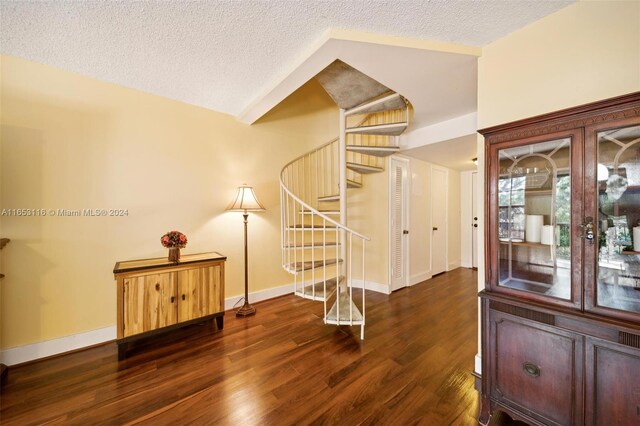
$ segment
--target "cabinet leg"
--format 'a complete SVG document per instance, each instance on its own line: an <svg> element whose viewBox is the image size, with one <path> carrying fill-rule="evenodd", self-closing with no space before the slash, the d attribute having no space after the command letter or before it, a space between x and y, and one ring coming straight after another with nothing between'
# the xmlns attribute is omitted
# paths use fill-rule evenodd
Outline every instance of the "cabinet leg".
<svg viewBox="0 0 640 426"><path fill-rule="evenodd" d="M222 316L220 316L215 318L216 320L217 327L219 330L223 330L224 324L224 317Z"/></svg>
<svg viewBox="0 0 640 426"><path fill-rule="evenodd" d="M490 403L489 398L483 396L481 399L481 407L479 416L478 421L479 424L483 426L487 426L489 423L491 415L490 408Z"/></svg>

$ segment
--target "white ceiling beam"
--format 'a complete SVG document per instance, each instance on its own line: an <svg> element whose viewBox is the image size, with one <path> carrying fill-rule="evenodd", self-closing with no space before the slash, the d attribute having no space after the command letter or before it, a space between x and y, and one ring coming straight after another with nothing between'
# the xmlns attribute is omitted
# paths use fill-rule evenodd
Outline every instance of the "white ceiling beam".
<svg viewBox="0 0 640 426"><path fill-rule="evenodd" d="M400 136L400 146L401 150L406 150L458 138L476 133L477 129L477 112L473 112L445 121L410 130Z"/></svg>

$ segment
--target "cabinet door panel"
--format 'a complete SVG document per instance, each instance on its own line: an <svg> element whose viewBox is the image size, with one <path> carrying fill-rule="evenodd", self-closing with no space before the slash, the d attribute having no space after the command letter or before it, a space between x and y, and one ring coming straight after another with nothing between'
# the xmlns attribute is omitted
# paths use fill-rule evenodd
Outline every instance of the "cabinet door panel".
<svg viewBox="0 0 640 426"><path fill-rule="evenodd" d="M124 280L124 311L123 316L125 337L153 330L170 325L175 324L177 315L176 304L172 299L176 292L176 272L129 277Z"/></svg>
<svg viewBox="0 0 640 426"><path fill-rule="evenodd" d="M587 403L588 411L586 425L603 426L640 426L640 350L593 339L589 339L587 345Z"/></svg>
<svg viewBox="0 0 640 426"><path fill-rule="evenodd" d="M572 307L581 307L581 277L580 270L582 261L581 240L572 230L581 222L582 200L575 195L580 193L582 185L582 160L583 140L581 132L571 131L488 145L488 235L489 285L492 290L543 302Z"/></svg>
<svg viewBox="0 0 640 426"><path fill-rule="evenodd" d="M593 218L596 239L585 243L585 251L589 261L586 265L585 273L594 278L589 283L586 294L586 309L631 319L637 318L640 313L640 120L636 117L598 127L591 127L586 130L588 146L585 167L596 172L589 181L586 209L588 215Z"/></svg>
<svg viewBox="0 0 640 426"><path fill-rule="evenodd" d="M224 311L223 310L223 301L221 296L222 276L222 265L215 265L207 267L184 270L178 272L179 292L179 306L178 311L179 321L186 321Z"/></svg>
<svg viewBox="0 0 640 426"><path fill-rule="evenodd" d="M493 355L493 386L492 395L502 403L510 406L546 424L569 425L581 423L582 397L581 361L582 357L582 337L532 322L509 317L494 312L492 323L494 328Z"/></svg>

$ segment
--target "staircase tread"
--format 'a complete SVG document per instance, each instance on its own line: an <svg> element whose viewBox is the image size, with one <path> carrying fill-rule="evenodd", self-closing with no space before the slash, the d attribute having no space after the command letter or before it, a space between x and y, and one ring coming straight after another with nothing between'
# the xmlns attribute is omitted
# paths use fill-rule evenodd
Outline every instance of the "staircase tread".
<svg viewBox="0 0 640 426"><path fill-rule="evenodd" d="M334 324L359 324L363 322L363 317L360 311L347 292L341 293L336 301L327 314L325 320L327 323ZM338 316L338 299L340 303L340 307L339 318ZM354 314L350 317L351 312ZM353 310L351 311L350 306Z"/></svg>
<svg viewBox="0 0 640 426"><path fill-rule="evenodd" d="M382 135L397 136L403 133L408 126L408 122L399 122L395 123L388 123L375 125L347 128L344 133L351 134L361 134Z"/></svg>
<svg viewBox="0 0 640 426"><path fill-rule="evenodd" d="M347 179L347 186L351 188L360 188L363 186L362 183L357 182L353 180Z"/></svg>
<svg viewBox="0 0 640 426"><path fill-rule="evenodd" d="M400 151L400 148L396 146L378 146L356 145L347 145L346 148L347 151L373 156L382 157L388 156Z"/></svg>
<svg viewBox="0 0 640 426"><path fill-rule="evenodd" d="M322 280L313 284L309 284L298 289L296 289L295 294L302 297L314 300L318 300L322 301L325 299L324 294L324 290L325 286ZM334 277L326 280L327 294L327 298L331 297L335 293L336 287L336 278ZM344 275L339 277L340 282L344 281Z"/></svg>
<svg viewBox="0 0 640 426"><path fill-rule="evenodd" d="M332 229L332 230L336 229L336 226L332 225L326 225L328 226L321 225L299 224L295 225L291 225L287 227L289 230L312 230L310 229L317 230Z"/></svg>
<svg viewBox="0 0 640 426"><path fill-rule="evenodd" d="M324 246L329 247L335 247L340 244L339 243L333 242L327 242L323 244L321 243L316 242L312 243L303 243L305 244L300 243L284 245L284 248L290 249L293 248L320 248Z"/></svg>
<svg viewBox="0 0 640 426"><path fill-rule="evenodd" d="M340 198L338 194L333 194L335 195L331 195L320 197L318 197L318 201L338 201Z"/></svg>
<svg viewBox="0 0 640 426"><path fill-rule="evenodd" d="M344 115L363 114L383 111L405 109L407 105L403 97L397 93L389 94L387 94L365 102L346 111Z"/></svg>
<svg viewBox="0 0 640 426"><path fill-rule="evenodd" d="M359 173L364 174L375 173L384 171L384 168L380 167L372 166L364 164L353 162L347 162L346 165L348 169L355 171Z"/></svg>
<svg viewBox="0 0 640 426"><path fill-rule="evenodd" d="M326 215L339 215L341 211L337 210L318 210L318 212L319 212ZM305 215L318 214L315 212L313 212L309 210L304 210L300 212L300 214Z"/></svg>
<svg viewBox="0 0 640 426"><path fill-rule="evenodd" d="M296 272L300 272L313 269L316 269L326 265L326 266L335 265L338 261L341 263L344 261L341 259L337 260L335 259L318 260L314 261L296 262L291 263L286 265L288 270L292 270Z"/></svg>

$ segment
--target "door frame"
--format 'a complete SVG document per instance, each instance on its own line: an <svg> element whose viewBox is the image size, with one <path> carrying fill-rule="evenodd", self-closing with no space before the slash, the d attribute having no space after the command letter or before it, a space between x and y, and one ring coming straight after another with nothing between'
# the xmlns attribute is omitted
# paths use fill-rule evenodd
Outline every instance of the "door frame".
<svg viewBox="0 0 640 426"><path fill-rule="evenodd" d="M447 272L449 268L448 245L449 247L448 232L449 225L448 222L448 211L449 193L448 189L449 177L449 171L447 168L435 165L431 165L430 176L430 222L429 226L430 232L430 266L431 275L434 276L433 263L433 255L435 251L433 241L433 226L434 186L433 172L436 170L444 172L445 180L445 188L444 192L445 196L444 211L444 242L445 268L443 272Z"/></svg>
<svg viewBox="0 0 640 426"><path fill-rule="evenodd" d="M409 230L410 226L410 203L411 175L410 160L406 158L391 155L389 163L388 183L389 187L388 192L389 196L388 201L388 227L389 231L388 236L388 266L389 264L388 273L389 287L390 291L410 286L410 246L409 242L410 234L401 237L402 239L403 250L405 255L403 268L404 272L402 285L394 289L392 276L393 260L394 262L391 243L393 236L393 228L392 224L393 210L393 196L395 192L393 175L394 165L399 165L404 168L403 181L403 188L404 196L402 201L404 209L403 221L405 225L401 228Z"/></svg>

